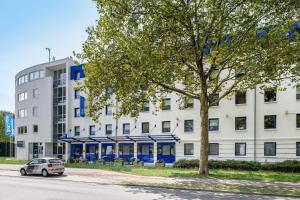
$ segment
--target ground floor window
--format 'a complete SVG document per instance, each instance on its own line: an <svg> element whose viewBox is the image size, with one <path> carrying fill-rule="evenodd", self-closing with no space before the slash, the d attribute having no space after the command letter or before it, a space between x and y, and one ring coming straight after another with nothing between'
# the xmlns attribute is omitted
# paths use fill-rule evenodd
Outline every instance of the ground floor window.
<svg viewBox="0 0 300 200"><path fill-rule="evenodd" d="M184 155L194 155L194 144L192 143L185 143L184 146Z"/></svg>
<svg viewBox="0 0 300 200"><path fill-rule="evenodd" d="M297 142L296 145L296 156L300 156L300 142Z"/></svg>
<svg viewBox="0 0 300 200"><path fill-rule="evenodd" d="M209 155L219 155L219 143L209 143L208 154Z"/></svg>
<svg viewBox="0 0 300 200"><path fill-rule="evenodd" d="M235 155L238 156L246 156L246 143L235 143Z"/></svg>
<svg viewBox="0 0 300 200"><path fill-rule="evenodd" d="M276 142L265 142L264 145L264 156L276 156Z"/></svg>

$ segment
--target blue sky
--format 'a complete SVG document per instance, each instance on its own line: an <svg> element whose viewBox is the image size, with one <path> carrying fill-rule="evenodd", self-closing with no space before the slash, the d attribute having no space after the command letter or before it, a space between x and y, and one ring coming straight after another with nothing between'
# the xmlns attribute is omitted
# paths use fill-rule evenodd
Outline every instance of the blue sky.
<svg viewBox="0 0 300 200"><path fill-rule="evenodd" d="M71 56L73 51L80 52L82 43L84 42L87 36L85 29L89 26L94 25L97 18L98 17L95 4L92 0L1 0L0 11L0 110L5 110L14 111L14 77L17 72L27 67L38 64L43 63L48 61L48 54L44 47L50 47L52 50L52 55L59 59Z"/></svg>

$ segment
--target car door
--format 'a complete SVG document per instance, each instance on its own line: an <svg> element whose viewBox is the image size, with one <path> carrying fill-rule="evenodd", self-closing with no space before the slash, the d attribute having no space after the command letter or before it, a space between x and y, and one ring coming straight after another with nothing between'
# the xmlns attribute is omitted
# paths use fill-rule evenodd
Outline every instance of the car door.
<svg viewBox="0 0 300 200"><path fill-rule="evenodd" d="M30 160L32 161L28 163L27 166L26 172L29 174L35 174L38 167L39 162L38 159L32 159L34 160Z"/></svg>

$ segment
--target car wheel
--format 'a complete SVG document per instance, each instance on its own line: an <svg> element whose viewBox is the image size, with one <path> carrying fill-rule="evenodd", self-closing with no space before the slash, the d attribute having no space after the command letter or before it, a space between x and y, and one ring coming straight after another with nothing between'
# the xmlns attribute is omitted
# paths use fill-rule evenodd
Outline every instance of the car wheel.
<svg viewBox="0 0 300 200"><path fill-rule="evenodd" d="M21 169L20 172L21 176L26 176L27 174L25 170L26 169Z"/></svg>
<svg viewBox="0 0 300 200"><path fill-rule="evenodd" d="M49 175L47 170L45 169L43 169L42 172L43 177L47 177Z"/></svg>
<svg viewBox="0 0 300 200"><path fill-rule="evenodd" d="M63 172L58 173L59 176L61 176L65 173Z"/></svg>

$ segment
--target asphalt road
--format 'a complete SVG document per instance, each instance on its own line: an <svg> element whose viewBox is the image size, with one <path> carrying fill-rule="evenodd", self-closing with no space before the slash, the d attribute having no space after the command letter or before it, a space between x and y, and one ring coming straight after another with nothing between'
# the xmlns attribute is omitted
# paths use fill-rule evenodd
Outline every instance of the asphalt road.
<svg viewBox="0 0 300 200"><path fill-rule="evenodd" d="M220 200L243 199L243 200L252 199L258 200L260 199L265 200L294 199L292 198L278 197L254 195L231 194L227 193L217 193L197 191L178 190L147 187L125 186L106 184L92 183L76 181L69 181L63 180L59 177L50 177L46 178L35 176L22 177L0 176L0 200L103 200L101 199L110 200L148 200L152 199L156 200L177 199L191 200L192 199L200 199L207 200L213 199Z"/></svg>

